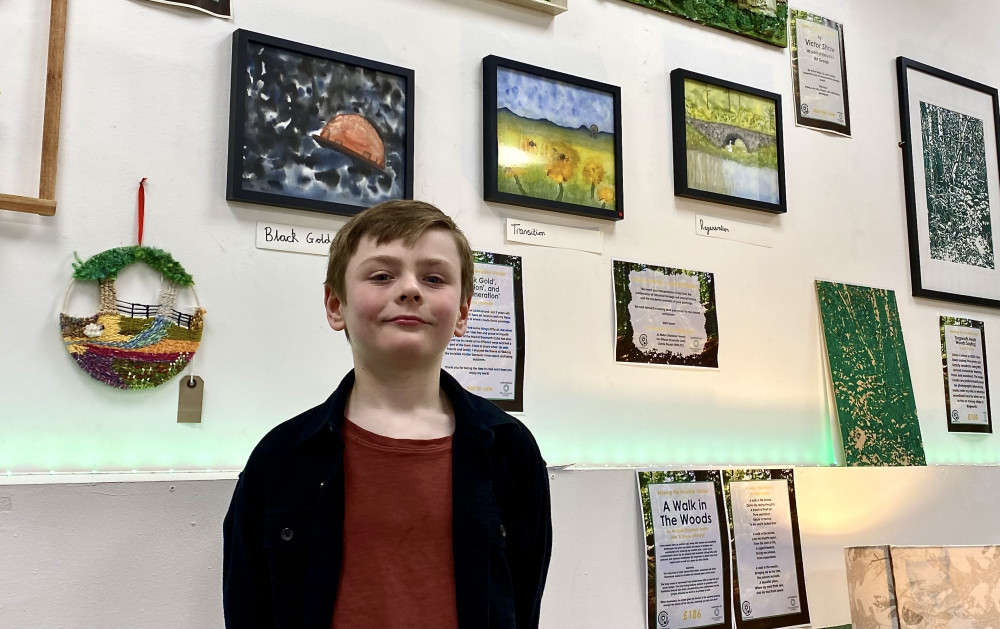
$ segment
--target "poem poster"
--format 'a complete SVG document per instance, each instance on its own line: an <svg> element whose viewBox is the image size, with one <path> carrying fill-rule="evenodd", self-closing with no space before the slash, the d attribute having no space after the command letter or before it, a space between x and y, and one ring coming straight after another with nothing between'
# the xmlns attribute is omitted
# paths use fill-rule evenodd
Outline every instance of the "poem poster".
<svg viewBox="0 0 1000 629"><path fill-rule="evenodd" d="M796 110L796 121L797 125L834 132L846 136L851 136L846 65L846 56L844 50L843 25L818 15L798 10L791 10L790 21L791 27L793 88Z"/></svg>
<svg viewBox="0 0 1000 629"><path fill-rule="evenodd" d="M947 414L949 432L975 432L992 433L992 428L986 355L984 322L967 319L941 316L940 321L940 331Z"/></svg>
<svg viewBox="0 0 1000 629"><path fill-rule="evenodd" d="M443 367L468 390L492 401L504 410L518 412L523 410L524 336L521 257L485 252L475 252L474 290L466 335L452 339L445 353Z"/></svg>
<svg viewBox="0 0 1000 629"><path fill-rule="evenodd" d="M737 629L772 629L809 624L794 488L793 469L736 469L723 471L724 489L728 508L733 562L733 596Z"/></svg>
<svg viewBox="0 0 1000 629"><path fill-rule="evenodd" d="M613 260L616 337L615 357L617 362L691 366L718 368L719 334L716 307L714 275L710 273Z"/></svg>
<svg viewBox="0 0 1000 629"><path fill-rule="evenodd" d="M647 564L647 596L648 604L647 629L686 629L731 626L731 610L728 543L725 521L721 476L719 470L699 470L695 471L660 471L636 472L642 511Z"/></svg>

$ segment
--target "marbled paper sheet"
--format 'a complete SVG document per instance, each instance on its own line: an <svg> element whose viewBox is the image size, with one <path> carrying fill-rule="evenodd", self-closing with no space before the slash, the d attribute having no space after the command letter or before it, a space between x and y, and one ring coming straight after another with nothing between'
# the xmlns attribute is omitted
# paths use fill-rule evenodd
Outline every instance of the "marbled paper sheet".
<svg viewBox="0 0 1000 629"><path fill-rule="evenodd" d="M1000 626L1000 546L908 547L892 546L890 550L901 629L994 629Z"/></svg>
<svg viewBox="0 0 1000 629"><path fill-rule="evenodd" d="M891 564L888 546L859 546L845 548L845 556L848 586L848 593L851 615L851 626L855 629L899 629L899 625Z"/></svg>
<svg viewBox="0 0 1000 629"><path fill-rule="evenodd" d="M817 281L816 285L823 325L828 359L847 465L859 466L924 465L926 461L921 437L894 291L845 284Z"/></svg>

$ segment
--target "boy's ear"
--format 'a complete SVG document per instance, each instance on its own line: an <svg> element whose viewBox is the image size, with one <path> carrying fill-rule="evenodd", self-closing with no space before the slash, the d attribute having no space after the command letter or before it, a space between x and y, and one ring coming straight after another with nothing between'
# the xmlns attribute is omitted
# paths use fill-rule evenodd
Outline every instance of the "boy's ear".
<svg viewBox="0 0 1000 629"><path fill-rule="evenodd" d="M464 302L460 302L459 311L459 316L455 327L454 336L459 337L463 336L466 332L472 297L471 294Z"/></svg>
<svg viewBox="0 0 1000 629"><path fill-rule="evenodd" d="M346 329L346 323L343 317L342 310L342 302L333 291L330 286L324 286L324 300L327 319L331 328L336 331L342 331Z"/></svg>

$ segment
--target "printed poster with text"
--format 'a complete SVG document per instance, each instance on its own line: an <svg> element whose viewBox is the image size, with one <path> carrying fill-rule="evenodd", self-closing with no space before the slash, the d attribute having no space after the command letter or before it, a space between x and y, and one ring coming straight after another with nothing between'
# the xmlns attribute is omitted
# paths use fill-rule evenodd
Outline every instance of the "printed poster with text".
<svg viewBox="0 0 1000 629"><path fill-rule="evenodd" d="M992 433L992 426L985 342L985 326L983 321L942 316L940 320L940 332L948 426L950 432L971 432Z"/></svg>
<svg viewBox="0 0 1000 629"><path fill-rule="evenodd" d="M615 357L617 362L718 368L719 338L714 279L713 273L687 270L614 260L613 267L616 337Z"/></svg>
<svg viewBox="0 0 1000 629"><path fill-rule="evenodd" d="M485 252L475 252L474 290L467 329L465 336L453 338L445 352L443 367L468 390L492 401L505 411L523 412L524 340L522 276L521 257Z"/></svg>
<svg viewBox="0 0 1000 629"><path fill-rule="evenodd" d="M734 615L736 629L770 629L807 625L809 621L795 498L793 469L737 469L723 471L724 490L729 514L730 537L732 546Z"/></svg>
<svg viewBox="0 0 1000 629"><path fill-rule="evenodd" d="M647 629L730 628L732 612L729 584L729 547L726 535L721 474L718 470L637 472L647 563Z"/></svg>
<svg viewBox="0 0 1000 629"><path fill-rule="evenodd" d="M809 12L792 9L790 13L792 75L797 125L850 136L851 132L843 25L837 22Z"/></svg>

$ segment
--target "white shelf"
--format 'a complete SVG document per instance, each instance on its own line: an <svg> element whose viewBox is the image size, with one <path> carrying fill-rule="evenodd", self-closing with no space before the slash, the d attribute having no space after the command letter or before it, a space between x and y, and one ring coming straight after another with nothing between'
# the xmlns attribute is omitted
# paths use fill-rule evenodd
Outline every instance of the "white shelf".
<svg viewBox="0 0 1000 629"><path fill-rule="evenodd" d="M553 0L549 1L543 0L501 0L501 1L554 15L557 15L568 10L568 0Z"/></svg>

